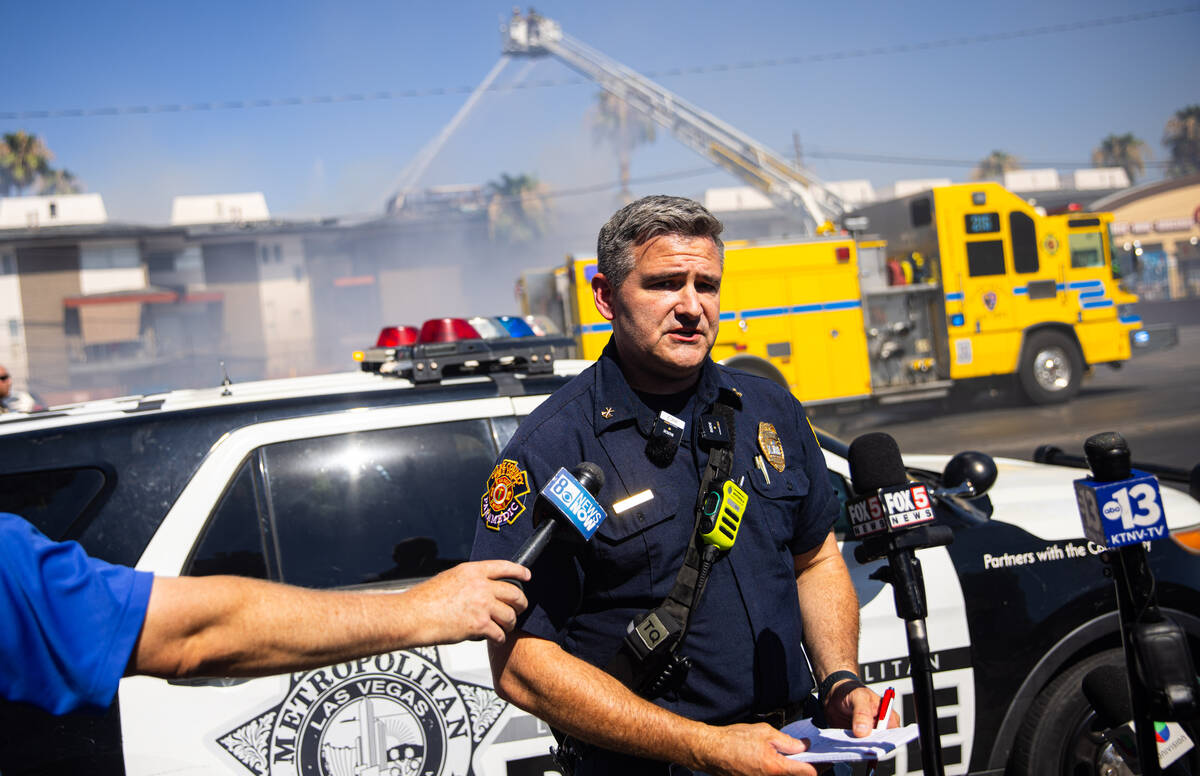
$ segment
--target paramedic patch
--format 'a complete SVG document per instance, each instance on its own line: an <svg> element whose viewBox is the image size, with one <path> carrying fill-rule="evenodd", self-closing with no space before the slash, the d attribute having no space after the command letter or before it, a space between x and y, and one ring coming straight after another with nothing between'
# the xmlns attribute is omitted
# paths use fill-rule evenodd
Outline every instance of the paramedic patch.
<svg viewBox="0 0 1200 776"><path fill-rule="evenodd" d="M436 648L423 649L389 653L292 675L289 689L280 703L216 739L222 748L251 772L260 776L342 776L346 774L393 774L400 776L467 775L470 771L472 751L497 721L506 704L489 687L456 682L442 671Z"/></svg>
<svg viewBox="0 0 1200 776"><path fill-rule="evenodd" d="M504 459L494 468L487 481L487 489L481 498L480 515L487 527L498 531L502 524L512 524L525 509L524 498L529 492L528 475L514 460Z"/></svg>

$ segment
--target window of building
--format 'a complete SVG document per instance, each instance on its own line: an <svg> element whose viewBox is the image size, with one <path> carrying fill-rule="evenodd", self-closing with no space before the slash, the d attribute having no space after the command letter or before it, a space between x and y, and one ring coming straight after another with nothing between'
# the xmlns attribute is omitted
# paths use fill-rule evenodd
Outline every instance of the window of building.
<svg viewBox="0 0 1200 776"><path fill-rule="evenodd" d="M1039 265L1038 247L1035 223L1031 217L1021 211L1012 211L1009 217L1014 270L1018 273L1034 273L1038 271Z"/></svg>
<svg viewBox="0 0 1200 776"><path fill-rule="evenodd" d="M266 244L262 244L260 247L260 251L261 263L265 265L270 262L270 246Z"/></svg>
<svg viewBox="0 0 1200 776"><path fill-rule="evenodd" d="M998 275L1004 275L1005 269L1003 243L999 240L967 242L968 273L972 277Z"/></svg>
<svg viewBox="0 0 1200 776"><path fill-rule="evenodd" d="M1072 268L1079 268L1100 267L1104 265L1103 244L1101 233L1097 232L1087 232L1079 233L1071 232L1069 236L1069 245Z"/></svg>
<svg viewBox="0 0 1200 776"><path fill-rule="evenodd" d="M5 275L16 274L16 264L15 257L11 254L0 254L0 275Z"/></svg>
<svg viewBox="0 0 1200 776"><path fill-rule="evenodd" d="M280 244L274 244L273 249L274 259L276 263L280 263L282 260L282 253Z"/></svg>

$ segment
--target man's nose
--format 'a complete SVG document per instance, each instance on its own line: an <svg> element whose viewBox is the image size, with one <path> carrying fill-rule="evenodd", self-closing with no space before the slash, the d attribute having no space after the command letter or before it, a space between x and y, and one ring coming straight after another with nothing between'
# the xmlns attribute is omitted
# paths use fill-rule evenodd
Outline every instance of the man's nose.
<svg viewBox="0 0 1200 776"><path fill-rule="evenodd" d="M693 284L689 283L681 287L675 308L676 314L692 318L699 317L702 313L702 307L699 294Z"/></svg>

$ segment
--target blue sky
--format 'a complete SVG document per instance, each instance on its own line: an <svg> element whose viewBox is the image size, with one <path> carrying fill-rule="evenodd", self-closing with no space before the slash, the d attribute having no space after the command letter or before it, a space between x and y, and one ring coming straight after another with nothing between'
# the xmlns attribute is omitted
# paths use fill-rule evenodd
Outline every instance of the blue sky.
<svg viewBox="0 0 1200 776"><path fill-rule="evenodd" d="M535 6L568 33L640 72L778 58L834 55L797 64L659 77L658 82L772 147L789 152L795 130L808 151L975 161L1000 148L1042 167L1085 163L1103 135L1131 131L1147 142L1158 161L1167 157L1160 143L1164 124L1176 109L1200 101L1200 6L1180 2L1034 1L991 3L624 2L582 3L551 0ZM497 2L96 2L45 1L8 9L0 54L0 114L377 93L473 87L499 59L499 25L513 6ZM294 106L69 117L0 117L0 132L23 128L42 136L64 166L103 196L112 220L166 223L174 195L263 190L274 215L299 217L378 213L410 158L452 117L467 95L458 93ZM571 189L615 182L613 153L594 144L584 119L597 88L579 83L487 93L422 178L424 184L480 183L513 173L531 173L554 189ZM707 187L737 184L663 132L634 155L635 194L663 191L696 196ZM809 157L812 168L824 179L869 178L878 188L896 179L939 176L966 179L968 166L866 162ZM858 55L863 50L1083 23L1080 29L895 53ZM575 74L556 60L511 63L500 79L571 81ZM1173 9L1188 11L1123 24L1091 24L1114 17Z"/></svg>

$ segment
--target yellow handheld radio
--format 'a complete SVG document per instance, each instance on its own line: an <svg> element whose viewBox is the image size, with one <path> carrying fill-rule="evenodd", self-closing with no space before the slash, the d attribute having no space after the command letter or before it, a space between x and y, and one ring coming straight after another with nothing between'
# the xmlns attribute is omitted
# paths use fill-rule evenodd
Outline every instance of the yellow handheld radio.
<svg viewBox="0 0 1200 776"><path fill-rule="evenodd" d="M727 478L719 491L713 490L707 494L703 503L703 514L700 524L700 535L705 542L723 551L730 549L734 544L740 523L748 503L748 495L734 482Z"/></svg>

